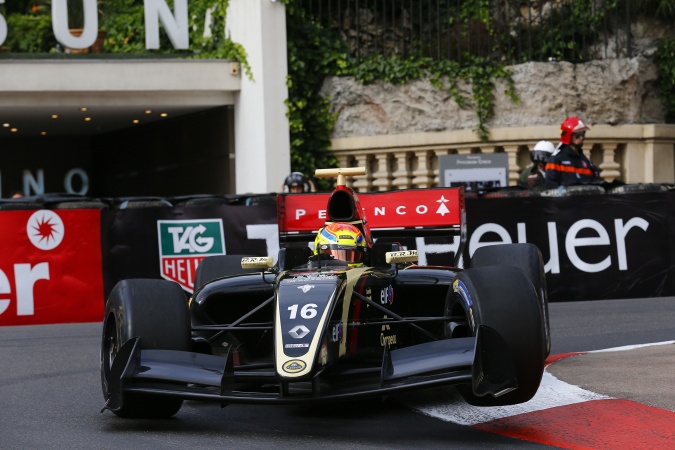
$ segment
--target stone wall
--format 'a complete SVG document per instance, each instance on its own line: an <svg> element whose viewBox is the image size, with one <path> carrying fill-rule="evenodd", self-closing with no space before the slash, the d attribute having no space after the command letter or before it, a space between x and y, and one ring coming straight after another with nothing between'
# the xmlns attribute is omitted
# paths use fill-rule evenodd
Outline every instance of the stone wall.
<svg viewBox="0 0 675 450"><path fill-rule="evenodd" d="M559 126L566 116L576 115L581 117L590 125L658 124L665 122L665 113L656 89L657 69L651 59L642 56L634 58L623 58L599 60L577 65L565 62L533 62L509 67L520 103L515 104L504 94L505 82L496 83L495 115L487 124L488 128L500 128L534 126ZM325 80L323 94L330 96L333 112L339 113L332 136L336 138L476 129L478 123L476 115L470 107L461 110L450 94L436 88L427 80L418 80L402 85L379 83L364 85L351 78L336 77ZM467 98L471 97L470 85L463 83L459 89Z"/></svg>

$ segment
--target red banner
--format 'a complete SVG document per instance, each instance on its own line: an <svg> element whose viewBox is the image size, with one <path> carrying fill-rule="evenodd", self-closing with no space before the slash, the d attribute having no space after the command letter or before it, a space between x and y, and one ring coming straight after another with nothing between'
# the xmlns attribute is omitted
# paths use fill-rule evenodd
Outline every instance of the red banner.
<svg viewBox="0 0 675 450"><path fill-rule="evenodd" d="M371 229L434 227L460 226L461 221L461 211L464 207L459 188L436 188L357 194ZM326 220L326 208L330 194L288 194L280 198L279 228L283 232L315 231L323 226Z"/></svg>
<svg viewBox="0 0 675 450"><path fill-rule="evenodd" d="M3 211L1 215L0 232L0 325L21 325L102 321L104 300L101 267L100 226L100 210L51 210L32 210Z"/></svg>

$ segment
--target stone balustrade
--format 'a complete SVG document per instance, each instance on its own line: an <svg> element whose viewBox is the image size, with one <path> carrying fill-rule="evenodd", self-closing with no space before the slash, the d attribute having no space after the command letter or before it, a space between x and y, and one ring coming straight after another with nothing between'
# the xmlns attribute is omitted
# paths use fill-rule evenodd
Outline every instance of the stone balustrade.
<svg viewBox="0 0 675 450"><path fill-rule="evenodd" d="M509 185L516 185L521 171L530 164L529 151L540 140L549 140L558 145L559 127L519 127L512 128L490 129L490 141L481 141L475 132L468 130L445 132L336 138L332 140L332 147L341 167L367 167L367 176L354 178L351 182L353 187L361 192L411 188L439 187L438 157L442 155L480 153L508 153ZM618 126L602 125L592 125L587 134L584 151L602 171L601 176L607 182L618 180L628 183L675 183L675 125L655 124Z"/></svg>

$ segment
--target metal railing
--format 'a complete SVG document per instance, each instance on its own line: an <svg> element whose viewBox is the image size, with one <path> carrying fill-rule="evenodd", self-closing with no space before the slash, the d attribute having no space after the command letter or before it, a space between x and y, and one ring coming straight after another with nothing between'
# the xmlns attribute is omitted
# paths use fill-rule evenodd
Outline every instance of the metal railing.
<svg viewBox="0 0 675 450"><path fill-rule="evenodd" d="M472 58L479 57L508 64L552 60L578 62L611 57L633 57L633 47L630 27L631 1L596 0L552 1L534 0L526 2L513 0L301 0L307 12L325 28L336 32L349 48L350 55L358 60L374 55L418 56L468 63Z"/></svg>

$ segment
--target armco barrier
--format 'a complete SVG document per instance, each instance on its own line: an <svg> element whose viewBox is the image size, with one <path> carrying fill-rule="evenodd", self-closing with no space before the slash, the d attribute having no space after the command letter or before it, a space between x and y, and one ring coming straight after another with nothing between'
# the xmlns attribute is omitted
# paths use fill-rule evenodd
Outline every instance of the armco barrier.
<svg viewBox="0 0 675 450"><path fill-rule="evenodd" d="M52 196L0 201L2 236L0 240L0 325L99 321L104 299L115 283L121 279L143 277L172 279L189 291L194 287L194 270L200 260L211 254L233 254L276 255L279 246L275 205L270 194L261 196L195 196L176 198L81 199ZM466 196L468 238L465 260L480 246L512 242L532 242L541 249L546 265L550 301L631 298L675 295L675 217L675 190L628 188L624 192L596 195L523 196ZM420 264L451 264L457 245L449 239L420 237L403 243L420 251Z"/></svg>

